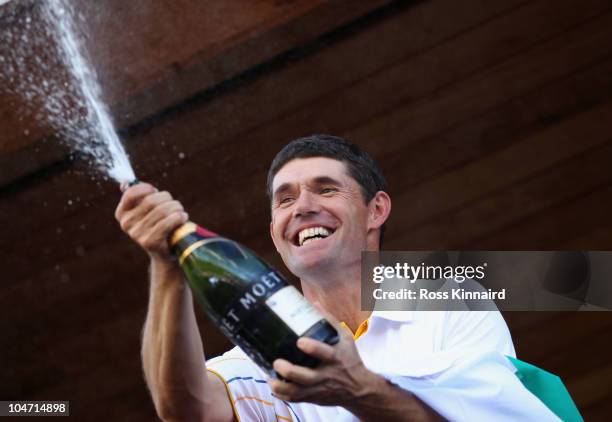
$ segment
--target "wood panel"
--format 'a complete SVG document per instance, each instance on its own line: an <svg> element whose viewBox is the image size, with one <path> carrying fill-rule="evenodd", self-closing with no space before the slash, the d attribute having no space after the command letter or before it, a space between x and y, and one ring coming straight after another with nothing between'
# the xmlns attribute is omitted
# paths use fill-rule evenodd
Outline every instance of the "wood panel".
<svg viewBox="0 0 612 422"><path fill-rule="evenodd" d="M193 150L201 145L170 145L170 143L161 146L162 151L151 150L150 144L152 139L156 134L146 133L149 140L146 145L146 150L136 151L136 156L164 157L165 162L158 160L148 165L146 170L156 173L159 181L159 172L165 173L171 177L181 173L184 166L189 164L198 159L199 155L206 153L215 159L202 164L208 172L208 186L225 184L232 191L259 172L266 166L265 162L253 162L247 158L259 153L271 157L285 139L276 137L275 142L265 142L273 137L268 128L277 126L266 125L254 133L250 132L247 139L241 138L244 144L240 149L236 149L235 144L226 142L210 149L209 139L223 139L227 136L231 137L234 133L222 133L220 137L209 137L202 147L208 148L203 151ZM275 95L283 95L282 87L286 85L292 86L298 84L300 80L306 79L313 66L321 66L320 60L330 61L330 65L326 66L325 70L331 73L343 73L329 67L340 66L342 62L336 62L333 52L325 52L324 56L319 58L319 63L313 60L308 63L295 65L283 80L283 75L275 75L275 78L267 79L265 84L256 90L248 89L246 93L239 93L245 101L266 96L265 103L280 103L280 98L269 97ZM74 183L71 192L66 192L64 196L47 204L45 211L52 214L66 216L66 211L81 212L81 208L86 208L95 192L91 192L89 180L79 180ZM241 103L235 107L239 110L245 110L248 116L243 115L235 117L247 126L250 118L276 119L272 116L268 117L264 113L280 113L279 106L257 114L252 114L257 108L255 104ZM213 210L206 206L205 213L201 218L205 221L216 221L220 226L226 224L224 220L230 218L221 206ZM17 200L13 201L15 213L27 206L39 206L40 196L37 196L36 191L26 191L23 195L32 195L28 198L23 198L24 202ZM40 221L30 221L35 226L15 228L15 238L20 237L21 230L44 230L46 237L55 238L56 227L39 228ZM313 91L310 86L290 97L290 101L308 101ZM86 224L89 234L99 240L101 236L109 234L105 227L101 227L96 231L92 233L96 228L94 224ZM206 195L205 201L215 202L219 201L221 196L227 197L227 193L214 191ZM181 199L186 203L193 204L197 199L198 194L194 193L182 195ZM78 226L69 226L62 229L70 232L65 233L65 237L71 237L80 231ZM351 42L348 47L354 60L358 60L355 51L359 51L359 46ZM180 131L181 127L190 128L194 124L190 121L183 121L179 124L175 123L176 129ZM163 137L168 134L162 129L157 128L158 145L164 142ZM204 112L214 116L225 109L216 110L205 107ZM173 137L178 140L188 138L188 135L174 132ZM184 152L188 158L180 162L177 158L178 151ZM328 89L323 83L312 85L319 90ZM365 39L369 43L376 41L376 37L372 35ZM203 115L196 109L194 119L201 119ZM279 80L281 89L275 89L272 83ZM87 213L93 216L98 214L96 210L92 209ZM100 191L104 197L108 197L108 189ZM11 241L10 227L5 240ZM393 22L393 27L397 35L397 23ZM254 208L264 212L266 207L258 207ZM338 115L338 110L330 110L334 115ZM213 125L217 120L210 120L211 130ZM58 177L73 178L72 174ZM72 200L73 204L67 208L66 204ZM289 121L287 126L293 126L294 121ZM387 75L382 75L380 81L384 81ZM81 198L78 202L71 198L76 197ZM75 196L74 191L84 193ZM24 270L27 274L28 268L26 264ZM46 188L42 187L43 197ZM20 271L16 270L14 274L18 275ZM220 105L228 104L227 100ZM489 13L497 13L497 9ZM323 110L324 115L329 110ZM219 121L224 118L219 115ZM175 157L169 158L170 153ZM168 162L173 163L167 167ZM433 19L433 14L428 17ZM350 84L347 91L351 90ZM146 178L146 173L141 177ZM285 105L288 101L281 103ZM409 21L404 24L412 23ZM312 108L317 109L316 105Z"/></svg>
<svg viewBox="0 0 612 422"><path fill-rule="evenodd" d="M105 83L117 100L113 102L115 113L134 112L134 117L119 121L138 176L170 190L184 203L193 219L246 244L282 268L267 236L268 206L264 193L265 171L275 152L291 138L314 132L331 132L349 137L375 154L389 178L394 208L386 239L387 248L612 249L612 182L608 168L612 155L609 125L612 115L612 6L606 1L511 0L454 2L449 0L412 2L262 2L262 8L234 18L247 25L230 25L212 39L182 46L180 31L167 35L147 33L151 56L141 62L122 56L137 40L117 39L98 58ZM146 256L121 233L112 216L119 194L115 183L92 178L84 165L64 160L62 155L33 154L31 139L14 138L22 149L14 153L0 152L0 161L24 170L2 180L13 182L1 188L2 244L4 266L11 269L0 287L1 362L10 362L0 385L0 396L10 398L71 398L78 419L105 420L113 419L150 420L154 413L142 380L138 351L139 334L146 308ZM506 313L519 356L563 376L588 420L604 420L612 411L607 336L612 320L601 313ZM229 343L198 313L208 356L225 351ZM163 3L164 13L186 20L185 31L195 28L198 14L183 16L191 2L180 2L173 6ZM124 15L113 28L139 23L138 6L107 0ZM114 59L127 65L124 70L108 65ZM155 60L156 41L165 55ZM156 22L165 32L169 22ZM90 13L103 6L88 5Z"/></svg>
<svg viewBox="0 0 612 422"><path fill-rule="evenodd" d="M407 209L410 216L404 225L396 224L397 229L411 231L411 238L417 248L433 240L452 248L460 242L464 245L469 244L471 238L493 230L503 224L552 205L555 201L560 202L610 182L610 176L606 170L606 164L612 161L612 144L607 133L600 130L590 135L585 133L582 143L576 143L574 138L563 141L562 135L571 132L571 125L562 125L546 134L517 143L497 154L451 174L418 187L413 194L410 190L399 198L400 207ZM505 176L490 180L479 180L482 174L487 174L494 167ZM612 117L612 107L608 107L605 116ZM603 116L594 113L593 123ZM432 192L427 197L423 192ZM437 216L430 211L436 210Z"/></svg>
<svg viewBox="0 0 612 422"><path fill-rule="evenodd" d="M74 5L87 27L89 43L85 43L88 53L99 74L104 93L115 121L120 128L139 123L188 98L238 77L244 72L317 37L329 30L348 22L388 2L384 0L368 0L357 2L330 0L280 2L268 1L260 2L257 7L249 7L252 3L248 1L223 2L215 1L204 4L185 0L169 5L162 1L135 1L127 3L115 0L91 3L79 0ZM0 143L0 186L6 185L39 169L62 160L67 153L52 136L59 128L34 121L23 101L0 85L0 114L4 116L1 128L5 134ZM30 1L34 23L41 20L37 3ZM10 56L11 43L4 43L0 50L0 55ZM49 73L64 73L60 63L54 63Z"/></svg>
<svg viewBox="0 0 612 422"><path fill-rule="evenodd" d="M247 158L253 155L255 151L261 151L261 147L258 141L262 142L272 136L268 131L264 130L263 136L259 137L252 133L249 134L249 138L244 142L249 142L249 145L237 151L234 146L225 144L217 150L208 151L213 157L218 157L222 161L215 160L208 163L211 176L216 179L211 180L211 184L225 183L226 179L232 181L242 174L242 170L249 171L253 171L251 166L247 165L247 166L242 165L238 166L232 165L224 165L228 161L224 161L231 159L235 161L248 160ZM263 148L268 148L264 151L271 156L280 143L267 145ZM260 95L249 95L248 98L260 98L263 92L267 94L272 91L272 87L267 87L268 89L254 93ZM248 104L246 105L242 104L242 107L244 107L248 110L257 109L254 105ZM202 153L199 151L187 151L183 152L189 156ZM261 167L266 165L263 163L258 163L255 172L261 171ZM295 80L304 78L305 76L300 72L294 78ZM163 165L167 163L159 163L153 171L161 171L159 164ZM214 215L208 220L218 221L218 215ZM60 212L63 212L64 206L62 202L57 202L60 206ZM464 45L471 44L472 36L466 40ZM385 74L381 77L380 81L384 81L389 75ZM217 197L207 197L207 200L217 201ZM271 97L270 101L274 102L279 100ZM243 180L239 180L235 183L238 184L243 183ZM336 111L334 115L338 115L339 111L337 110L329 110L332 111ZM304 98L300 95L296 95L295 98ZM419 67L420 63L416 63L414 67ZM346 91L352 91L353 85ZM390 142L386 145L394 145L394 142ZM294 81L288 81L287 84L294 83ZM191 197L184 200L190 202ZM517 18L523 19L524 15ZM190 127L187 123L184 127ZM387 135L381 134L381 138ZM248 177L252 177L252 173L250 173ZM460 47L453 45L453 47L458 48ZM174 162L176 163L179 161L175 159ZM352 48L352 52L357 49ZM267 126L276 128L276 126ZM370 139L376 139L374 136ZM167 157L168 153L166 152L165 156ZM66 197L66 201L70 200ZM78 207L76 203L74 207Z"/></svg>

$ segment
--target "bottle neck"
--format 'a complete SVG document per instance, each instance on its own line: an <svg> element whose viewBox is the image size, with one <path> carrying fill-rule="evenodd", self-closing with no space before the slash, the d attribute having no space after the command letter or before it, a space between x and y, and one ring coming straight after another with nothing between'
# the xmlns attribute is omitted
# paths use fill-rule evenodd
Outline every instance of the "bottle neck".
<svg viewBox="0 0 612 422"><path fill-rule="evenodd" d="M203 240L214 237L218 237L217 234L201 227L192 222L186 222L174 231L170 237L170 241L169 242L171 251L182 261L183 255L188 255L193 248Z"/></svg>

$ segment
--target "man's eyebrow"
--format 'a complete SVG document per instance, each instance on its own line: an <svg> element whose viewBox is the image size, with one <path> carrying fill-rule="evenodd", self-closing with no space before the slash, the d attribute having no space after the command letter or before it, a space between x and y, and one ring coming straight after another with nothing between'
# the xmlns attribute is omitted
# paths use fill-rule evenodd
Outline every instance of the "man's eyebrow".
<svg viewBox="0 0 612 422"><path fill-rule="evenodd" d="M338 186L341 185L341 182L331 177L327 176L320 176L313 179L313 183L320 185L327 184L334 185Z"/></svg>
<svg viewBox="0 0 612 422"><path fill-rule="evenodd" d="M282 193L283 193L290 190L291 188L291 184L289 183L282 183L273 193L273 198L275 198Z"/></svg>
<svg viewBox="0 0 612 422"><path fill-rule="evenodd" d="M341 182L329 176L319 176L312 179L311 183L317 185L326 185L324 184L339 186L341 185ZM279 195L292 189L292 183L286 182L277 187L273 194L273 198L279 197Z"/></svg>

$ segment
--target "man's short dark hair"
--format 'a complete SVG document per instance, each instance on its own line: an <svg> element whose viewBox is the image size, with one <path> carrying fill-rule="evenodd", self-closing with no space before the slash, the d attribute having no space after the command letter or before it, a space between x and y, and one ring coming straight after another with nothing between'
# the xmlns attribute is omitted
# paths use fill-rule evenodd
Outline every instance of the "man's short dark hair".
<svg viewBox="0 0 612 422"><path fill-rule="evenodd" d="M378 191L387 191L387 182L378 164L366 151L342 138L323 134L316 134L294 140L285 146L274 158L269 169L267 177L267 195L272 201L272 186L273 178L284 165L293 160L301 158L324 157L331 158L343 162L346 166L348 173L360 186L362 194L366 204L370 202ZM382 244L382 238L384 230L384 224L381 228L380 244Z"/></svg>

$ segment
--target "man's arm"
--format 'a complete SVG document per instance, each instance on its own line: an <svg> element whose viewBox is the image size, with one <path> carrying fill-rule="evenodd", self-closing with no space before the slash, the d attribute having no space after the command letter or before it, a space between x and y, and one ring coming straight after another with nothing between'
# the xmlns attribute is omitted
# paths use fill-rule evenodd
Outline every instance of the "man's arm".
<svg viewBox="0 0 612 422"><path fill-rule="evenodd" d="M150 185L140 184L126 190L116 211L116 217L124 231L149 254L151 261L151 272L149 304L143 333L142 356L145 379L150 390L159 417L165 421L199 421L230 422L234 420L233 412L225 387L221 381L206 371L203 348L196 321L191 293L183 278L181 270L169 251L167 241L169 234L188 219L181 205L166 192L159 192Z"/></svg>
<svg viewBox="0 0 612 422"><path fill-rule="evenodd" d="M206 371L205 365L204 352L194 313L191 291L182 279L180 268L167 266L163 263L151 261L151 280L149 305L143 333L142 358L145 378L148 385L159 417L165 421L202 421L229 422L233 421L233 412L224 386L218 378Z"/></svg>

